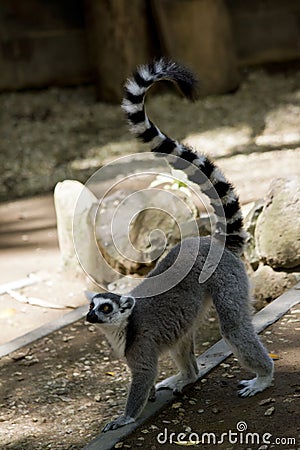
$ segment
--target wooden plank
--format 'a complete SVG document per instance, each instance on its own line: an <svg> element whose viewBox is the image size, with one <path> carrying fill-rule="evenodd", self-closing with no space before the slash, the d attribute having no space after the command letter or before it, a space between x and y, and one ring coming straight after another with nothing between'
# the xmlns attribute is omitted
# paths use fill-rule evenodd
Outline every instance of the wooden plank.
<svg viewBox="0 0 300 450"><path fill-rule="evenodd" d="M10 290L14 290L18 289L34 284L44 281L40 278L33 275L28 277L14 281L0 285L0 295L5 293Z"/></svg>

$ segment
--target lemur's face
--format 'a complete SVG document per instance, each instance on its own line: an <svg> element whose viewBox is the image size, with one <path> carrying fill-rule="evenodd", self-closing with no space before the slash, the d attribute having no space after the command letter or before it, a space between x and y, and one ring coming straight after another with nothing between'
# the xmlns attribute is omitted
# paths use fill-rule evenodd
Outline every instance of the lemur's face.
<svg viewBox="0 0 300 450"><path fill-rule="evenodd" d="M135 298L128 296L120 296L115 294L109 293L105 293L103 294L95 294L93 295L87 294L90 300L90 309L86 317L86 320L91 323L95 323L112 325L116 325L121 322L129 316L133 308L135 303Z"/></svg>

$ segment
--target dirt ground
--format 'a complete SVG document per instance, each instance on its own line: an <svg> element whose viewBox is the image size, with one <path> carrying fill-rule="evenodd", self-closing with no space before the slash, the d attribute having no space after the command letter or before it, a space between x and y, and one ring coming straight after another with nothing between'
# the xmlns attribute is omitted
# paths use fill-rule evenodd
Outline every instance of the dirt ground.
<svg viewBox="0 0 300 450"><path fill-rule="evenodd" d="M113 358L106 342L98 328L82 320L0 360L0 367L0 423L0 448L4 450L80 449L97 436L106 422L121 412L124 406L129 376L124 363ZM276 372L274 386L250 399L242 399L237 396L237 384L240 379L248 378L250 374L241 369L235 359L230 358L214 370L204 379L189 388L169 407L151 419L115 448L142 448L154 450L161 448L176 448L176 443L158 443L157 436L166 429L168 433L214 432L219 439L221 434L230 431L235 432L238 422L246 422L249 432L272 434L271 444L277 437L281 439L281 445L233 445L226 442L215 447L222 450L271 449L296 449L300 447L299 434L299 404L300 388L298 368L300 363L299 352L300 310L295 307L284 318L264 331L263 340L270 352L277 354L279 359L275 362ZM208 347L217 339L216 322L213 315L204 328L198 343L198 352ZM164 378L175 371L171 361L165 356L161 364L160 376ZM283 438L295 438L297 443L285 445ZM212 449L212 444L194 448Z"/></svg>

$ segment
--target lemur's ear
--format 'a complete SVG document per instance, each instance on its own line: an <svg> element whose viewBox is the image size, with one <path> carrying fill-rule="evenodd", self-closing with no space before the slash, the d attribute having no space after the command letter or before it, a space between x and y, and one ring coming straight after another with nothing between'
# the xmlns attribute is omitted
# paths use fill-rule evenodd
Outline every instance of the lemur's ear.
<svg viewBox="0 0 300 450"><path fill-rule="evenodd" d="M91 302L95 295L99 294L98 293L89 291L85 290L87 291L84 291L86 297L89 301L90 302Z"/></svg>
<svg viewBox="0 0 300 450"><path fill-rule="evenodd" d="M128 296L124 295L120 297L120 306L123 310L132 309L134 307L135 303L135 298L131 296Z"/></svg>

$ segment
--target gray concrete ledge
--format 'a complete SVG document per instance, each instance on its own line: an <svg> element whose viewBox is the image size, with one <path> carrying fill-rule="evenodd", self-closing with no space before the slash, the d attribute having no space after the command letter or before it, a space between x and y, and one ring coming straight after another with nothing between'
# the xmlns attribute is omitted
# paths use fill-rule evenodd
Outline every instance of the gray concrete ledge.
<svg viewBox="0 0 300 450"><path fill-rule="evenodd" d="M0 345L0 358L9 354L25 346L30 344L35 341L48 335L53 332L58 330L77 321L84 317L87 313L88 307L86 304L75 309L59 318L54 320L23 335L14 339L7 343Z"/></svg>

